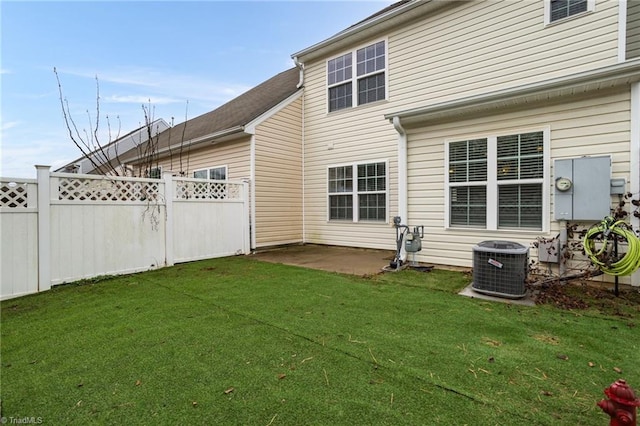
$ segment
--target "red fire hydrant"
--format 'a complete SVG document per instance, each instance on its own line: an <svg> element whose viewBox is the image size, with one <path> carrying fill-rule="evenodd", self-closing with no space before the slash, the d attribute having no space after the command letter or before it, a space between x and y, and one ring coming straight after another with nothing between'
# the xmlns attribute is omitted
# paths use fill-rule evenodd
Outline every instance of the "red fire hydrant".
<svg viewBox="0 0 640 426"><path fill-rule="evenodd" d="M637 407L640 406L640 399L636 397L633 389L629 387L624 379L619 379L603 391L610 400L604 399L597 403L600 408L611 417L610 426L637 426Z"/></svg>

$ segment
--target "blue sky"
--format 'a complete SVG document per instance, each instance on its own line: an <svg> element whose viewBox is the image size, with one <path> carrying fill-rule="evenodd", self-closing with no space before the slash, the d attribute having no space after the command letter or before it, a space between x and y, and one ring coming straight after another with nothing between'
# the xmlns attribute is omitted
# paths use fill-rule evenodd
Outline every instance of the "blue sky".
<svg viewBox="0 0 640 426"><path fill-rule="evenodd" d="M142 106L151 103L154 117L177 123L210 111L270 77L293 66L291 54L317 43L387 6L394 1L208 1L174 2L166 1L56 2L0 1L1 55L0 61L1 125L0 177L35 177L35 164L51 165L53 169L79 157L80 153L70 140L63 120L57 83L53 68L57 68L65 97L78 128L90 130L96 119L96 75L100 91L100 143L107 143L117 135L119 125L121 136L145 123ZM105 121L109 116L111 136Z"/></svg>

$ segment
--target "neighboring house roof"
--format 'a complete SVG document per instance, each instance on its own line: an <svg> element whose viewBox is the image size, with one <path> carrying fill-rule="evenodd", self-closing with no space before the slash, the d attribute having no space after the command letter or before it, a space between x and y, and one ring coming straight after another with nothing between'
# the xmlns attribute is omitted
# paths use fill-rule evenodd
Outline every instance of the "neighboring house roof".
<svg viewBox="0 0 640 426"><path fill-rule="evenodd" d="M93 151L87 156L82 156L55 170L57 172L92 173L97 173L94 163L101 165L111 161L134 148L148 139L148 131L147 126L142 126ZM170 128L169 124L162 119L157 119L150 124L152 135L156 135Z"/></svg>
<svg viewBox="0 0 640 426"><path fill-rule="evenodd" d="M248 91L216 109L212 111L172 127L172 134L182 136L183 127L186 127L184 137L186 141L245 125L296 92L299 79L298 69L294 67L275 76Z"/></svg>
<svg viewBox="0 0 640 426"><path fill-rule="evenodd" d="M220 139L244 132L244 127L300 90L297 86L299 82L299 69L294 67L278 74L214 110L179 124L163 132L158 136L156 150L161 152L170 146L183 146L214 142ZM133 150L122 157L131 162L137 157L140 150Z"/></svg>

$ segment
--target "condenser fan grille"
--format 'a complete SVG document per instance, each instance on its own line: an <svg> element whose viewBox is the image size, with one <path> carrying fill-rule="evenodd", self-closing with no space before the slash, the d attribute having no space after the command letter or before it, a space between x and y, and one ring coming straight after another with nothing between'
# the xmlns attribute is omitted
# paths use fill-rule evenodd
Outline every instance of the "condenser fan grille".
<svg viewBox="0 0 640 426"><path fill-rule="evenodd" d="M473 281L472 288L478 292L501 297L514 298L520 298L526 295L525 281L527 274L528 253L529 249L518 243L506 241L484 241L473 247Z"/></svg>

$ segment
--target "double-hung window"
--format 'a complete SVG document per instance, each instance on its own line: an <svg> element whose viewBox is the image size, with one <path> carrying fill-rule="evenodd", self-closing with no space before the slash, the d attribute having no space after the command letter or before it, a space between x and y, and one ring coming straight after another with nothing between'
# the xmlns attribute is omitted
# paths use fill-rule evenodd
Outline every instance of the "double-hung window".
<svg viewBox="0 0 640 426"><path fill-rule="evenodd" d="M595 0L545 0L545 25L559 21L591 11L595 10Z"/></svg>
<svg viewBox="0 0 640 426"><path fill-rule="evenodd" d="M329 112L353 107L355 98L356 106L386 99L386 41L380 41L329 60L327 64L328 108Z"/></svg>
<svg viewBox="0 0 640 426"><path fill-rule="evenodd" d="M471 226L482 227L486 226L487 188L487 139L475 139L449 143L449 164L450 226Z"/></svg>
<svg viewBox="0 0 640 426"><path fill-rule="evenodd" d="M216 180L227 180L227 166L218 166L220 167L215 167L204 169L194 171L193 176L194 178Z"/></svg>
<svg viewBox="0 0 640 426"><path fill-rule="evenodd" d="M471 227L489 229L526 229L539 230L543 229L545 166L547 154L545 131L522 133L451 142L447 144L447 191L449 227Z"/></svg>
<svg viewBox="0 0 640 426"><path fill-rule="evenodd" d="M352 93L353 89L352 76L352 54L350 53L328 61L328 75L327 73L329 88L328 94L329 98L329 111L333 111L341 109L352 107Z"/></svg>
<svg viewBox="0 0 640 426"><path fill-rule="evenodd" d="M498 202L498 228L521 228L542 229L544 162L544 143L543 132L529 133L497 137L497 180Z"/></svg>
<svg viewBox="0 0 640 426"><path fill-rule="evenodd" d="M328 168L328 220L369 221L386 221L387 201L387 162L374 162L376 163L353 164Z"/></svg>

